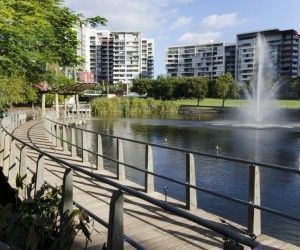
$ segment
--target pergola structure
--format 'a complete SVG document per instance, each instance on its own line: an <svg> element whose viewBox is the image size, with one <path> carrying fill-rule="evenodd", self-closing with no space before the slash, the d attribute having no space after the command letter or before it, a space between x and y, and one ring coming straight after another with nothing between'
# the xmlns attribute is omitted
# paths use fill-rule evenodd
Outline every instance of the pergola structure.
<svg viewBox="0 0 300 250"><path fill-rule="evenodd" d="M76 108L78 114L79 112L79 95L82 91L94 89L97 83L93 83L79 82L77 84L68 86L64 86L60 88L51 88L48 84L47 82L41 82L35 85L35 86L42 95L42 118L45 114L45 95L46 93L55 94L55 104L56 114L58 117L59 113L59 108L58 95L65 95L63 96L71 95L75 96ZM66 102L64 99L64 106L66 112Z"/></svg>

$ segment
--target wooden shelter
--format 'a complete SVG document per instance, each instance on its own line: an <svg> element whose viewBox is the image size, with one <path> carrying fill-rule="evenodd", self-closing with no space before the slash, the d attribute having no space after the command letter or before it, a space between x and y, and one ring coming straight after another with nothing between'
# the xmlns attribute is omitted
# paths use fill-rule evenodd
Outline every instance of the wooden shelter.
<svg viewBox="0 0 300 250"><path fill-rule="evenodd" d="M46 93L50 93L55 94L55 101L56 113L58 117L59 112L58 99L58 95L62 95L65 96L70 95L74 95L75 97L77 114L79 111L79 95L82 91L94 89L97 83L95 83L79 82L73 85L64 86L59 88L53 88L49 86L47 82L41 82L35 85L35 86L42 95L42 118L45 114L45 95ZM64 106L66 112L66 101L64 101Z"/></svg>

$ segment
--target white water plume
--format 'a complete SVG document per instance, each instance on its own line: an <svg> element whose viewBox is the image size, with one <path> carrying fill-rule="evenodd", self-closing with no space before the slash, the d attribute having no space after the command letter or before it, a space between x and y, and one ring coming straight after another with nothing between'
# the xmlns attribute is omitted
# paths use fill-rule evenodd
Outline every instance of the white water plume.
<svg viewBox="0 0 300 250"><path fill-rule="evenodd" d="M270 119L274 118L276 108L274 108L274 101L278 87L278 83L274 81L274 67L272 63L270 53L270 49L267 42L264 37L259 33L256 39L255 54L254 56L255 60L255 77L251 80L249 88L244 88L245 95L247 99L247 104L245 108L243 108L243 112L245 112L247 122L261 123L266 121L266 119L270 120Z"/></svg>

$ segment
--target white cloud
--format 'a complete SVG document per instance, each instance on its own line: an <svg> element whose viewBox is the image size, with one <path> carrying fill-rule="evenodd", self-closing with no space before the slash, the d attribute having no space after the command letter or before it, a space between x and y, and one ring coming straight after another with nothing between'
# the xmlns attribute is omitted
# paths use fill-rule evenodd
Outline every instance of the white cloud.
<svg viewBox="0 0 300 250"><path fill-rule="evenodd" d="M178 0L176 1L180 4L189 4L194 2L194 0Z"/></svg>
<svg viewBox="0 0 300 250"><path fill-rule="evenodd" d="M212 15L208 16L202 20L201 25L203 27L209 29L219 29L227 27L234 26L240 23L240 21L238 18L238 17L237 13L229 13L231 14L216 15Z"/></svg>
<svg viewBox="0 0 300 250"><path fill-rule="evenodd" d="M83 0L65 0L64 4L77 12L83 13L86 16L92 16L99 15L105 17L108 21L108 28L115 30L136 30L144 32L151 31L164 27L162 24L166 21L166 17L174 15L174 7L183 4L191 3L193 0L142 0Z"/></svg>
<svg viewBox="0 0 300 250"><path fill-rule="evenodd" d="M208 32L202 33L192 32L188 32L181 36L178 40L179 42L191 44L194 43L206 43L213 42L217 40L221 37L221 33L219 32Z"/></svg>
<svg viewBox="0 0 300 250"><path fill-rule="evenodd" d="M187 25L192 22L193 18L194 17L190 17L180 16L182 17L178 17L173 24L172 23L171 29L176 29Z"/></svg>

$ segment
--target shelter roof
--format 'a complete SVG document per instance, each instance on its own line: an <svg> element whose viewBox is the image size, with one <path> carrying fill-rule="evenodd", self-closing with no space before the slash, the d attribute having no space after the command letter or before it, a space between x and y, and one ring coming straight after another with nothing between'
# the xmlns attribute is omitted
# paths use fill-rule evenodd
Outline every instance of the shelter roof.
<svg viewBox="0 0 300 250"><path fill-rule="evenodd" d="M51 88L48 84L47 82L41 82L35 85L39 92L44 93L57 93L63 95L71 95L78 94L83 91L86 90L94 89L97 83L90 83L82 82L78 82L74 85L66 86L61 87L56 89L57 88Z"/></svg>

